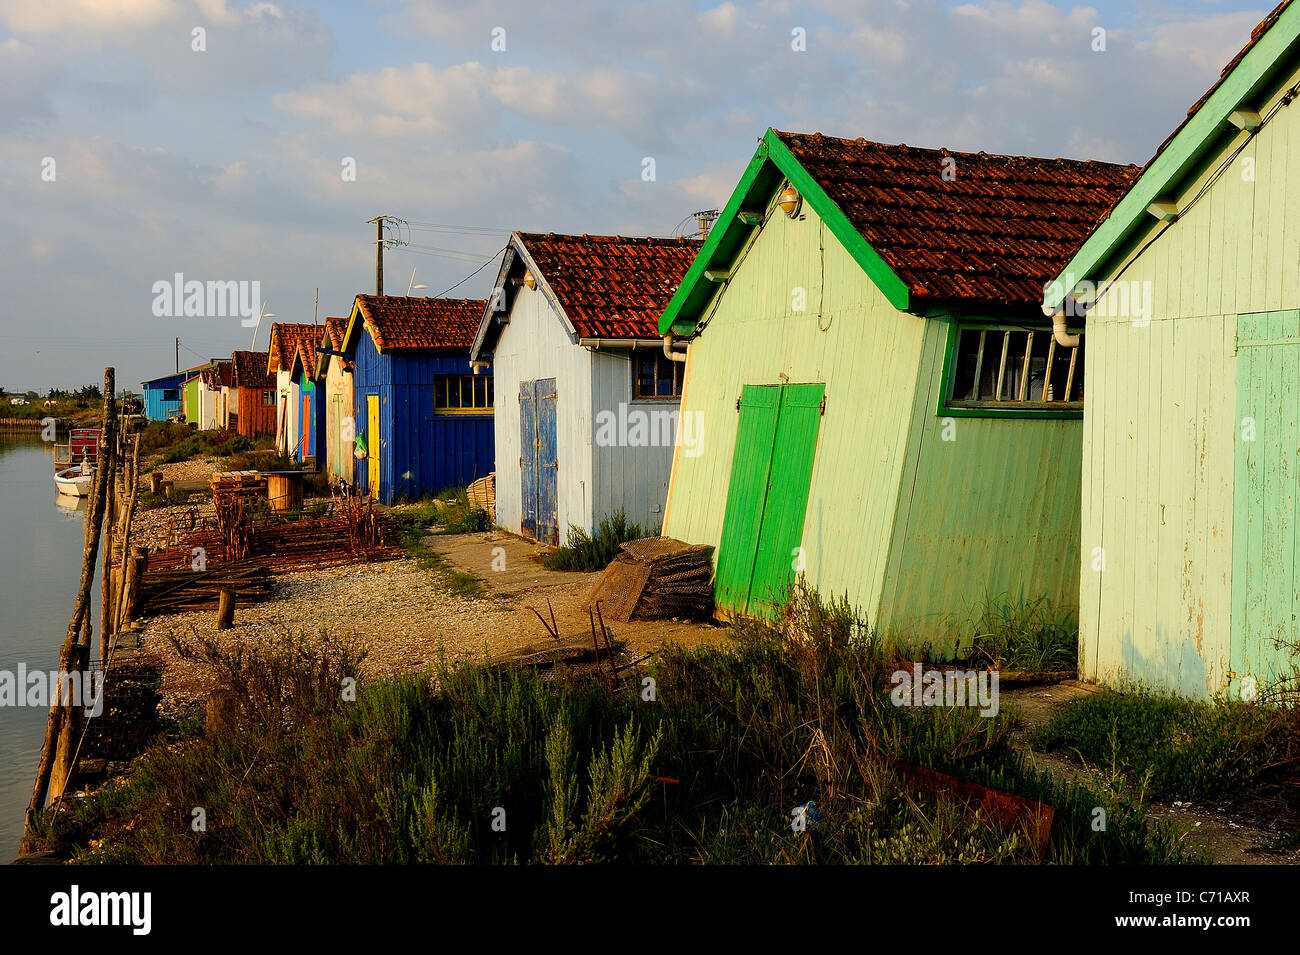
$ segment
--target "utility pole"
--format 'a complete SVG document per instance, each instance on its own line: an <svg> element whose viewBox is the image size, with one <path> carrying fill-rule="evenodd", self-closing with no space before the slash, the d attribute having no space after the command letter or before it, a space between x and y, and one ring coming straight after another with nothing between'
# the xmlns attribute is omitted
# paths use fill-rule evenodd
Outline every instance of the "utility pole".
<svg viewBox="0 0 1300 955"><path fill-rule="evenodd" d="M408 244L399 238L384 239L383 230L385 222L405 224L405 221L392 216L381 215L367 221L376 224L376 295L383 296L383 251L386 243L395 247Z"/></svg>
<svg viewBox="0 0 1300 955"><path fill-rule="evenodd" d="M175 352L176 368L176 372L179 373L179 337L176 337L175 342Z"/></svg>

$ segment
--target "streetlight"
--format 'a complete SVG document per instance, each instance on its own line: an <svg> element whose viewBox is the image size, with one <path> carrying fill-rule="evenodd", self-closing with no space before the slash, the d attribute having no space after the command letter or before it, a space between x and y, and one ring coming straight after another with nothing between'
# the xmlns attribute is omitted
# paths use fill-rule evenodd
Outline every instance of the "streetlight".
<svg viewBox="0 0 1300 955"><path fill-rule="evenodd" d="M413 289L424 289L428 287L423 284L414 284L414 279L416 272L416 268L413 266L412 274L406 295L409 297Z"/></svg>

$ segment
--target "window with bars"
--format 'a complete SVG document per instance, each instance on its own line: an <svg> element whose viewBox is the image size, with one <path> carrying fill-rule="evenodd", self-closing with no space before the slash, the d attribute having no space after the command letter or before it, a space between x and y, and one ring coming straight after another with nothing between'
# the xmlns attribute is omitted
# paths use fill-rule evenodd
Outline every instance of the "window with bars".
<svg viewBox="0 0 1300 955"><path fill-rule="evenodd" d="M440 414L491 414L494 407L494 382L492 376L458 375L437 375L434 379L434 411Z"/></svg>
<svg viewBox="0 0 1300 955"><path fill-rule="evenodd" d="M638 399L677 398L681 397L681 392L684 363L670 361L661 351L642 353L638 351L633 353L632 363L633 383L633 398Z"/></svg>
<svg viewBox="0 0 1300 955"><path fill-rule="evenodd" d="M949 408L990 409L1019 412L1040 412L1082 411L1084 396L1084 340L1076 349L1059 346L1051 330L978 326L959 326L951 337L949 359L950 377L946 404Z"/></svg>

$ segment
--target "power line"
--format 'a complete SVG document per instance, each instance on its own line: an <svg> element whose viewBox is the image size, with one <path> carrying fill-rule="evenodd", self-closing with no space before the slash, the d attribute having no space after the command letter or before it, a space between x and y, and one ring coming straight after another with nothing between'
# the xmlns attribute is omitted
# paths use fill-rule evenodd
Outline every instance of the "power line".
<svg viewBox="0 0 1300 955"><path fill-rule="evenodd" d="M475 276L484 268L496 260L498 256L505 252L508 246L504 246L494 254L471 273L467 276L452 286L439 293L433 297L440 298L446 295Z"/></svg>

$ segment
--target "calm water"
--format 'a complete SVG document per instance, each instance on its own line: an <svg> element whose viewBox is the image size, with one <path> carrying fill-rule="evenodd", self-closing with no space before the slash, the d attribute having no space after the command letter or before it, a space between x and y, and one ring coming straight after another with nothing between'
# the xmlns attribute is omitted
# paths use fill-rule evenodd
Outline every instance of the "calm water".
<svg viewBox="0 0 1300 955"><path fill-rule="evenodd" d="M58 496L52 482L53 460L50 446L35 438L0 435L0 612L0 670L15 673L20 662L45 673L58 667L58 653L66 634L80 572L86 503L70 506L70 498ZM15 857L44 734L47 712L44 708L0 706L0 865ZM98 641L99 585L96 581L92 621Z"/></svg>

